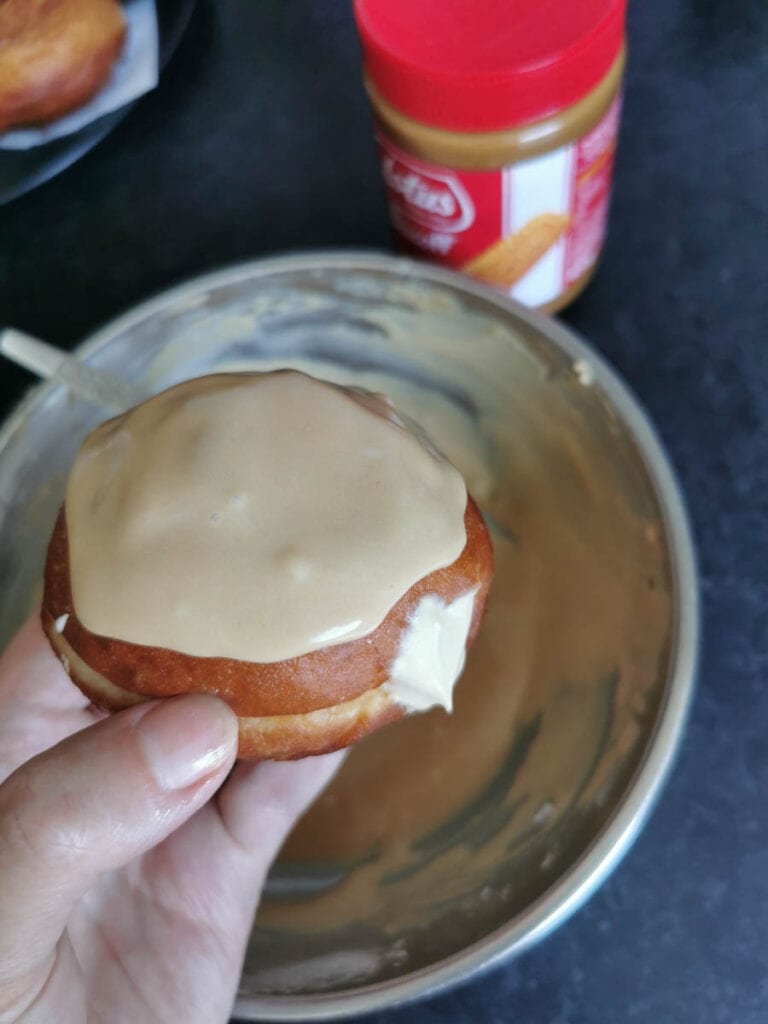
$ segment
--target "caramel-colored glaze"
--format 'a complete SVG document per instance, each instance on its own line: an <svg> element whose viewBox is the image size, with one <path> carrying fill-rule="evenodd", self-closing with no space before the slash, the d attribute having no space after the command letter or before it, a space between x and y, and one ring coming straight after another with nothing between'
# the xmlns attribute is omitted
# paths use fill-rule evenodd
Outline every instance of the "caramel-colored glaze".
<svg viewBox="0 0 768 1024"><path fill-rule="evenodd" d="M458 471L413 430L403 424L385 398L338 387L291 370L273 373L216 374L183 382L98 427L84 442L69 475L65 503L72 599L79 619L89 632L124 642L202 657L275 664L370 635L413 584L456 561L465 546L466 487Z"/></svg>

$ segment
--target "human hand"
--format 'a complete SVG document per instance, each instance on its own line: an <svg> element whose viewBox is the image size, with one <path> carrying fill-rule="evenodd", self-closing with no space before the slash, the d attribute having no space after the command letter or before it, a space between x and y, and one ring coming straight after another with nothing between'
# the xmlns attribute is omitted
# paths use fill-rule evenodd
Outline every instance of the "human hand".
<svg viewBox="0 0 768 1024"><path fill-rule="evenodd" d="M66 675L48 647L36 616L27 623L0 659L0 1024L97 1024L215 1024L229 1019L252 919L268 867L295 820L332 777L341 755L328 755L290 763L238 764L228 779L236 754L236 721L232 712L214 697L192 695L141 704L107 718L93 708Z"/></svg>

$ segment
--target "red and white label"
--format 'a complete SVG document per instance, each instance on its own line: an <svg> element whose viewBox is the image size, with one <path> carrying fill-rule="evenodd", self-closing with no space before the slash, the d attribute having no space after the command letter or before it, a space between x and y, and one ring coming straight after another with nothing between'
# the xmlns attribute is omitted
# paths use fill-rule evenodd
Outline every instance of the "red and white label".
<svg viewBox="0 0 768 1024"><path fill-rule="evenodd" d="M599 123L578 141L535 158L493 171L465 171L433 165L405 153L380 132L377 138L393 227L400 248L453 268L463 270L533 307L555 301L595 263L604 239L621 102L618 96Z"/></svg>

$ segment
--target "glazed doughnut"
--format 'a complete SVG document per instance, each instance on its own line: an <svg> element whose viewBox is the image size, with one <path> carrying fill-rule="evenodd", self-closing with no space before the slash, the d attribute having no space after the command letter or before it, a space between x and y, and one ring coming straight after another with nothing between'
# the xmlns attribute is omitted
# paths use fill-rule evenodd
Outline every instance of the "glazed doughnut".
<svg viewBox="0 0 768 1024"><path fill-rule="evenodd" d="M379 399L290 373L209 376L179 386L97 429L78 455L53 533L46 562L42 622L51 644L71 678L96 705L115 711L145 699L205 691L224 699L239 717L240 757L290 759L341 748L410 711L450 702L450 693L481 622L492 575L492 549L483 518L456 471ZM281 415L296 429L252 453L254 484L274 476L269 466L292 466L302 445L308 448L299 481L288 470L268 496L238 473L239 499L226 514L206 510L223 507L216 473L229 482L227 463L248 458L235 434L247 444L260 416L279 431ZM266 534L243 531L244 504L254 494L253 515ZM259 543L257 584L242 570ZM166 610L196 596L194 606L179 619ZM352 611L362 619L351 631L340 630ZM245 626L239 630L238 614L251 600ZM83 536L70 544L70 517ZM345 516L340 532L327 532L339 515ZM437 637L438 648L423 648L423 637ZM312 425L312 437L302 433L301 415ZM289 523L297 498L307 501ZM355 510L368 510L362 521L348 515ZM194 549L196 568L190 571L188 552ZM233 419L221 423L224 408L232 410ZM382 505L387 511L377 523L375 512ZM401 580L393 594L389 575ZM426 510L429 522L412 522ZM205 526L194 508L205 508ZM360 478L360 494L349 497Z"/></svg>
<svg viewBox="0 0 768 1024"><path fill-rule="evenodd" d="M50 121L84 104L106 83L123 46L126 28L122 9L117 0L0 0L0 133L11 127Z"/></svg>

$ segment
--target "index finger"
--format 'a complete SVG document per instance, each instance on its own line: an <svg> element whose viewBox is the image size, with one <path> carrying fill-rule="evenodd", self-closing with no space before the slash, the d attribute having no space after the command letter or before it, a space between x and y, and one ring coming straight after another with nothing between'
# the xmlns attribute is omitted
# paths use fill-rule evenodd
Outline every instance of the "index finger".
<svg viewBox="0 0 768 1024"><path fill-rule="evenodd" d="M0 781L27 760L94 721L94 717L89 711L89 701L71 681L50 648L41 626L38 612L30 617L8 645L0 658Z"/></svg>

